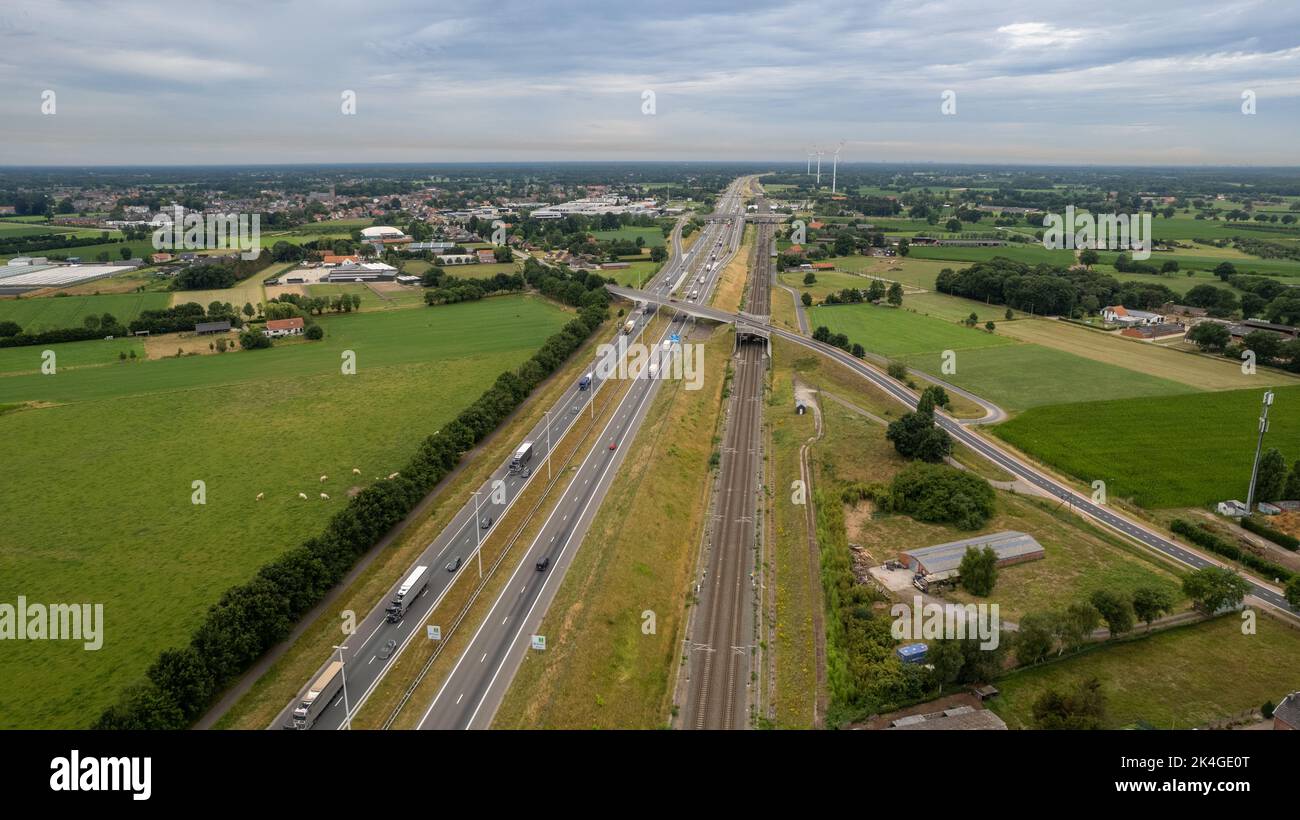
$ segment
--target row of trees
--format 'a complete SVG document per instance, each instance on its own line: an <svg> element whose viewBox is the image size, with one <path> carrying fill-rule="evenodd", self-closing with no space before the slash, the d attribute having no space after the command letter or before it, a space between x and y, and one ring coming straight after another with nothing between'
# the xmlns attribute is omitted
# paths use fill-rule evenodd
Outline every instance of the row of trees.
<svg viewBox="0 0 1300 820"><path fill-rule="evenodd" d="M323 532L265 565L252 580L229 589L208 612L187 646L164 650L146 672L145 679L124 691L118 703L106 710L94 725L100 729L181 729L191 724L207 707L212 698L270 648L287 637L295 623L347 574L358 558L395 525L455 466L462 454L483 439L526 398L536 385L564 362L604 320L608 311L602 306L585 307L562 330L548 339L533 357L515 370L503 372L490 387L452 422L426 438L397 477L367 486L331 519Z"/></svg>
<svg viewBox="0 0 1300 820"><path fill-rule="evenodd" d="M1000 256L957 271L945 268L936 276L936 291L1001 305L1036 314L1073 315L1078 311L1092 313L1109 304L1120 304L1139 309L1153 308L1177 299L1177 295L1162 284L1120 282L1111 276L1084 269L1060 270L1045 264L1032 266Z"/></svg>

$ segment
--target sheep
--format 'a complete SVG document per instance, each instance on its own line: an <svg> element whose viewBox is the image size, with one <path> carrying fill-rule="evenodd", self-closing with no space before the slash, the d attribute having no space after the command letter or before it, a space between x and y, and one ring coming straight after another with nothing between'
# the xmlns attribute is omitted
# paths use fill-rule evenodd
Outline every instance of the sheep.
<svg viewBox="0 0 1300 820"><path fill-rule="evenodd" d="M387 480L391 480L399 476L401 474L398 472L394 472L387 476Z"/></svg>
<svg viewBox="0 0 1300 820"><path fill-rule="evenodd" d="M351 472L355 475L360 475L361 471L357 468L353 468Z"/></svg>
<svg viewBox="0 0 1300 820"><path fill-rule="evenodd" d="M320 495L321 499L328 500L329 500L330 496L323 492Z"/></svg>
<svg viewBox="0 0 1300 820"><path fill-rule="evenodd" d="M304 493L300 492L298 494L299 498L303 500L307 500L308 496Z"/></svg>
<svg viewBox="0 0 1300 820"><path fill-rule="evenodd" d="M256 496L256 500L261 501L259 500L263 500L264 496L264 492L261 492Z"/></svg>
<svg viewBox="0 0 1300 820"><path fill-rule="evenodd" d="M321 475L320 478L320 482L323 483L328 479L328 475Z"/></svg>

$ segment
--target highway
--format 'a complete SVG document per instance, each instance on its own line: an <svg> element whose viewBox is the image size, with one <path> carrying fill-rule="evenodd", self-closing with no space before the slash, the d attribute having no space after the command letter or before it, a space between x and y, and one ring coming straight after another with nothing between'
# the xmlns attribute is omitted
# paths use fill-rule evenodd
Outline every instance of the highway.
<svg viewBox="0 0 1300 820"><path fill-rule="evenodd" d="M534 635L621 464L627 448L642 423L661 380L644 374L636 377L586 457L581 462L538 533L519 558L519 562L419 721L419 729L487 729L524 655L531 649ZM719 200L716 213L735 213L736 219L708 223L679 268L668 266L655 280L650 291L666 301L676 285L697 296L685 296L685 304L704 300L715 285L727 258L737 250L743 230L742 204L737 192L743 180L737 180ZM685 316L680 315L653 344L664 374L669 353L663 346L672 334L683 335ZM543 571L536 569L542 559L549 559Z"/></svg>
<svg viewBox="0 0 1300 820"><path fill-rule="evenodd" d="M1097 504L944 413L938 413L937 421L952 437L993 463L1069 505L1072 509L1114 531L1191 568L1226 566L1106 506ZM834 359L868 380L907 407L916 408L917 395L880 370L842 350L768 323L765 327L771 334ZM665 305L701 318L731 323L750 321L745 317L705 306L669 304L656 295L640 293L610 285L611 292L628 299ZM1245 575L1251 586L1250 595L1262 603L1284 613L1293 613L1279 590Z"/></svg>
<svg viewBox="0 0 1300 820"><path fill-rule="evenodd" d="M734 364L735 376L728 406L713 513L707 526L697 604L693 607L688 640L688 676L682 726L689 730L750 728L750 685L756 653L755 626L755 552L758 527L763 406L768 361L765 342L738 338ZM764 317L770 313L770 287L773 265L769 251L775 226L769 223L757 225L754 257L745 307L747 313ZM765 203L760 199L759 212L766 212Z"/></svg>
<svg viewBox="0 0 1300 820"><path fill-rule="evenodd" d="M413 640L428 640L422 625L461 572L478 572L478 545L495 531L501 520L539 473L545 481L548 442L557 444L572 427L585 419L584 415L607 380L594 358L586 371L592 374L592 385L583 391L576 383L568 387L542 420L519 442L532 441L534 454L526 471L511 473L508 457L452 517L414 563L394 578L392 588L357 624L353 635L338 635L345 664L346 696L341 692L310 729L344 729L400 655ZM400 585L415 566L428 566L432 577L429 586L398 623L388 623L385 610ZM673 232L672 254L650 288L663 288L675 281L681 269L698 263L699 254L681 254L679 225ZM281 729L291 724L291 713L312 682L339 653L327 657L291 702L286 705L268 728ZM639 339L652 315L639 312L629 318L635 324L631 335L618 330L610 341L617 346L620 359L631 342ZM384 658L381 652L389 641L396 641L396 648ZM703 236L694 248L702 248Z"/></svg>

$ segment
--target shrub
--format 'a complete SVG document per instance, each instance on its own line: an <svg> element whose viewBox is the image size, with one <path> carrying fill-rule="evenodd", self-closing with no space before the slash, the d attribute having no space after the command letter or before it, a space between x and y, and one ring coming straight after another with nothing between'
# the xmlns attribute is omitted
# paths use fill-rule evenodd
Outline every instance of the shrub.
<svg viewBox="0 0 1300 820"><path fill-rule="evenodd" d="M1174 519L1169 526L1173 532L1183 535L1193 542L1222 556L1240 562L1246 566L1270 577L1278 578L1284 581L1291 580L1293 573L1278 565L1260 558L1252 553L1242 551L1239 547L1218 536L1203 525L1195 525L1183 519Z"/></svg>
<svg viewBox="0 0 1300 820"><path fill-rule="evenodd" d="M1279 545L1291 550L1296 550L1300 545L1300 539L1275 529L1251 516L1246 516L1241 519L1240 523L1242 527Z"/></svg>
<svg viewBox="0 0 1300 820"><path fill-rule="evenodd" d="M894 477L891 487L891 507L918 520L935 523L951 523L961 529L972 530L982 527L995 513L995 493L987 481L975 474L939 464L929 464L916 462L907 466Z"/></svg>
<svg viewBox="0 0 1300 820"><path fill-rule="evenodd" d="M324 336L324 332L322 327L318 324L313 324L306 328L304 335L307 340L321 340Z"/></svg>

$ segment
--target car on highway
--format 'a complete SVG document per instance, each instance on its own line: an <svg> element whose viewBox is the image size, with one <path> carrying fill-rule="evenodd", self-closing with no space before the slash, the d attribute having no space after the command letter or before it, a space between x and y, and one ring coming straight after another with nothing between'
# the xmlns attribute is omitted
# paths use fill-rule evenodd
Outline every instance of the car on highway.
<svg viewBox="0 0 1300 820"><path fill-rule="evenodd" d="M481 529L487 529L491 527L494 519L492 515L488 514L481 517L479 523Z"/></svg>
<svg viewBox="0 0 1300 820"><path fill-rule="evenodd" d="M379 651L378 656L381 659L387 659L395 652L397 645L397 641L394 639L389 639Z"/></svg>
<svg viewBox="0 0 1300 820"><path fill-rule="evenodd" d="M458 570L462 564L462 556L457 556L445 566L448 572L454 572Z"/></svg>
<svg viewBox="0 0 1300 820"><path fill-rule="evenodd" d="M608 449L612 451L615 450L617 445L615 441L611 441L609 445Z"/></svg>
<svg viewBox="0 0 1300 820"><path fill-rule="evenodd" d="M550 561L549 556L545 556L536 562L536 569L539 571L545 571L549 565Z"/></svg>

